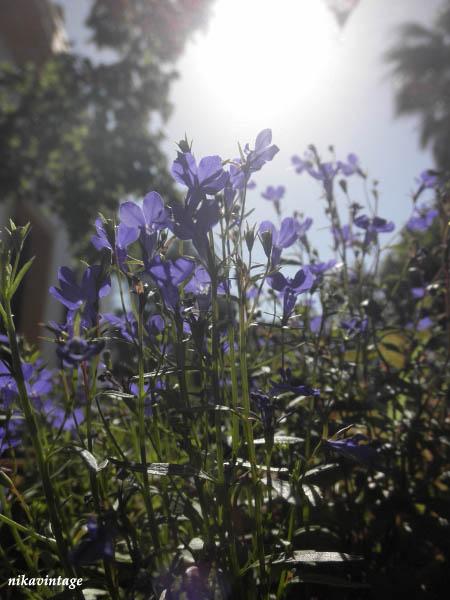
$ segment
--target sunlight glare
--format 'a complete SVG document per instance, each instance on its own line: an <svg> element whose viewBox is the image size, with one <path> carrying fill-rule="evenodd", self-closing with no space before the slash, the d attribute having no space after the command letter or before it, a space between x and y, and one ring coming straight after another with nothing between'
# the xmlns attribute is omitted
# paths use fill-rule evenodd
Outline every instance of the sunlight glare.
<svg viewBox="0 0 450 600"><path fill-rule="evenodd" d="M197 40L195 62L201 87L198 91L204 100L206 95L225 115L238 112L246 122L258 122L262 119L269 121L281 113L287 115L294 110L303 110L318 103L316 96L324 93L326 79L333 67L333 50L337 35L336 25L323 3L319 0L218 0L206 34Z"/></svg>

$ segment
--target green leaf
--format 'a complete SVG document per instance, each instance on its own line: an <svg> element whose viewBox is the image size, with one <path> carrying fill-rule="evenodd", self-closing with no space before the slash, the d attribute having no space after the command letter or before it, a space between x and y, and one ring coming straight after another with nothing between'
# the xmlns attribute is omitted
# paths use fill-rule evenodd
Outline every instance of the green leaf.
<svg viewBox="0 0 450 600"><path fill-rule="evenodd" d="M12 298L16 292L21 282L31 267L36 257L33 257L25 263L19 271L10 287L9 288L7 294L8 299Z"/></svg>
<svg viewBox="0 0 450 600"><path fill-rule="evenodd" d="M92 453L85 449L81 449L77 448L76 450L78 451L81 457L86 464L89 468L91 470L97 473L103 470L109 463L108 459L103 460L99 463Z"/></svg>
<svg viewBox="0 0 450 600"><path fill-rule="evenodd" d="M297 550L290 554L268 555L265 558L266 564L277 565L293 565L303 563L335 563L357 561L362 560L364 557L357 555L352 555L344 553L332 551L298 550ZM259 568L259 560L249 565L248 569L253 568Z"/></svg>
<svg viewBox="0 0 450 600"><path fill-rule="evenodd" d="M290 580L286 585L294 585L297 583L310 583L335 587L358 589L366 589L370 588L370 585L365 583L355 582L350 581L343 578L317 573L307 572L302 572L300 575Z"/></svg>
<svg viewBox="0 0 450 600"><path fill-rule="evenodd" d="M120 461L110 456L109 461L119 467L129 471L143 473L146 471L149 475L158 476L177 476L185 478L194 477L211 481L215 481L212 477L201 469L197 469L187 464L161 463L148 463L146 466L140 463Z"/></svg>

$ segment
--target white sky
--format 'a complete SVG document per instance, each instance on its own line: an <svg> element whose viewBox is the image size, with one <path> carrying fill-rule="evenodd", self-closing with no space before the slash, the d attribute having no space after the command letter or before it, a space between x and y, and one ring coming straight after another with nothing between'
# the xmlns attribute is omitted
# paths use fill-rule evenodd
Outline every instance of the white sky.
<svg viewBox="0 0 450 600"><path fill-rule="evenodd" d="M186 134L194 141L194 152L198 158L207 154L220 154L224 159L237 156L237 141L253 143L256 134L263 128L273 128L273 140L280 148L280 154L256 176L257 189L251 193L249 201L258 221L275 216L270 204L259 196L267 185L286 185L287 193L281 205L285 214L298 210L315 219L312 237L327 258L327 234L321 229L325 222L322 216L323 205L316 182L309 182L306 175L298 176L290 169L291 154L301 154L313 142L326 160L328 145L333 144L338 158L344 159L349 152L356 152L371 177L380 181L380 215L402 225L410 213L410 194L414 187L414 177L432 165L431 154L419 149L417 119L394 119L394 84L383 61L383 53L396 38L396 26L410 20L430 24L442 0L361 0L342 32L320 0L216 0L206 32L198 32L188 45L177 65L181 77L172 85L171 96L175 111L166 126L167 141L164 147L171 159L175 154L175 143ZM59 0L66 10L66 26L79 51L89 51L85 43L88 33L81 25L89 0ZM363 205L362 186L355 180L351 196Z"/></svg>

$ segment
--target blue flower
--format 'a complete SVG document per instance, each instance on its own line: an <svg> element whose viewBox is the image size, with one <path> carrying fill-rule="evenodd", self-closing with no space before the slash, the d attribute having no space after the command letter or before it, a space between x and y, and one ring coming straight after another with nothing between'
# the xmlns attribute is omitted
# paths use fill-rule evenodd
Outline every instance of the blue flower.
<svg viewBox="0 0 450 600"><path fill-rule="evenodd" d="M376 242L378 234L381 233L392 232L395 228L394 223L377 216L371 218L366 215L362 215L354 219L354 224L358 227L366 231L364 242L366 246L372 242Z"/></svg>
<svg viewBox="0 0 450 600"><path fill-rule="evenodd" d="M304 237L312 225L314 220L308 217L303 220L305 221L295 220L295 224L297 235L299 239Z"/></svg>
<svg viewBox="0 0 450 600"><path fill-rule="evenodd" d="M318 276L333 268L337 263L338 262L334 259L330 259L330 260L326 262L312 263L308 265L309 270L315 275Z"/></svg>
<svg viewBox="0 0 450 600"><path fill-rule="evenodd" d="M112 523L106 522L98 522L94 519L90 519L87 524L88 533L75 548L70 552L70 559L73 564L78 565L88 565L102 560L111 561L114 557L114 539L116 535L116 528Z"/></svg>
<svg viewBox="0 0 450 600"><path fill-rule="evenodd" d="M100 265L94 265L87 268L83 274L81 284L77 283L75 274L69 267L61 267L58 272L59 288L52 286L49 290L51 294L69 310L69 320L77 310L81 308L82 316L82 325L86 327L90 327L95 323L98 311L98 302L100 298L104 297L110 292L111 284L109 276L104 275Z"/></svg>
<svg viewBox="0 0 450 600"><path fill-rule="evenodd" d="M94 340L90 341L77 336L75 336L63 342L60 342L56 349L56 353L65 366L77 367L81 362L88 360L102 351L105 345L105 340Z"/></svg>
<svg viewBox="0 0 450 600"><path fill-rule="evenodd" d="M190 152L183 153L179 152L177 157L172 166L172 173L176 181L188 188L188 195L186 200L186 204L193 209L197 207L199 203L209 195L214 195L223 190L228 180L228 175L224 170L222 166L222 159L218 155L203 157L197 166L194 156Z"/></svg>
<svg viewBox="0 0 450 600"><path fill-rule="evenodd" d="M373 447L369 445L367 437L361 434L356 434L345 439L335 440L325 440L325 445L343 456L364 464L370 464L376 456L376 451Z"/></svg>
<svg viewBox="0 0 450 600"><path fill-rule="evenodd" d="M208 234L218 222L220 218L220 211L218 203L215 199L207 199L202 202L200 207L194 210L191 206L174 203L172 206L172 219L169 224L169 228L180 240L191 240L200 257L205 264L209 263L210 252Z"/></svg>
<svg viewBox="0 0 450 600"><path fill-rule="evenodd" d="M192 273L195 267L194 261L187 258L181 257L173 261L169 260L163 261L160 256L155 256L152 260L148 267L147 272L156 284L166 307L174 311L178 308L180 298L179 291L180 284L186 280Z"/></svg>
<svg viewBox="0 0 450 600"><path fill-rule="evenodd" d="M144 251L144 262L147 264L156 250L157 237L157 232L169 226L169 213L160 195L156 192L152 191L144 197L142 208L136 203L129 201L122 203L119 208L119 214L121 222L119 229L120 234L120 227L126 227L121 234L122 238L121 243L127 246L139 239Z"/></svg>
<svg viewBox="0 0 450 600"><path fill-rule="evenodd" d="M91 241L95 248L100 251L106 249L112 253L114 260L116 256L119 266L123 271L127 255L126 248L136 240L135 235L135 229L122 223L118 226L115 227L114 238L115 239L111 240L107 231L103 219L97 218L95 222L96 231L97 231L96 235L92 236Z"/></svg>
<svg viewBox="0 0 450 600"><path fill-rule="evenodd" d="M424 232L430 227L434 220L438 215L438 210L430 208L425 205L421 205L420 207L415 207L413 214L407 223L407 227L409 231L416 232Z"/></svg>
<svg viewBox="0 0 450 600"><path fill-rule="evenodd" d="M263 198L274 203L274 206L278 215L280 212L280 200L284 197L285 191L285 187L281 185L276 187L272 186L268 186L264 192L260 194Z"/></svg>
<svg viewBox="0 0 450 600"><path fill-rule="evenodd" d="M292 246L298 238L298 226L296 220L290 217L286 217L281 223L280 228L278 231L271 221L264 221L260 224L259 233L266 256L271 259L271 263L274 267L280 262L282 250Z"/></svg>
<svg viewBox="0 0 450 600"><path fill-rule="evenodd" d="M344 176L350 176L356 173L361 174L361 171L358 157L354 153L350 153L347 157L347 162L338 161L337 166Z"/></svg>
<svg viewBox="0 0 450 600"><path fill-rule="evenodd" d="M362 333L366 331L368 326L368 318L361 319L360 317L353 317L349 319L341 321L341 327L346 333L348 337L352 337Z"/></svg>
<svg viewBox="0 0 450 600"><path fill-rule="evenodd" d="M282 293L283 297L283 309L282 324L286 324L293 312L299 295L310 290L314 284L315 278L307 266L298 271L293 278L286 277L279 271L268 277L268 284L275 290Z"/></svg>
<svg viewBox="0 0 450 600"><path fill-rule="evenodd" d="M249 393L251 398L254 401L260 413L263 426L266 433L273 434L275 426L275 408L272 399L268 395L263 393L259 391L253 391Z"/></svg>
<svg viewBox="0 0 450 600"><path fill-rule="evenodd" d="M440 180L438 174L431 170L427 169L421 173L416 181L419 183L420 187L419 189L432 189L436 187L440 184Z"/></svg>
<svg viewBox="0 0 450 600"><path fill-rule="evenodd" d="M244 147L244 158L235 160L235 164L230 166L230 180L234 189L243 189L251 174L261 169L265 163L271 161L280 150L276 145L272 145L272 133L271 129L264 129L256 137L254 150L250 149L249 144Z"/></svg>

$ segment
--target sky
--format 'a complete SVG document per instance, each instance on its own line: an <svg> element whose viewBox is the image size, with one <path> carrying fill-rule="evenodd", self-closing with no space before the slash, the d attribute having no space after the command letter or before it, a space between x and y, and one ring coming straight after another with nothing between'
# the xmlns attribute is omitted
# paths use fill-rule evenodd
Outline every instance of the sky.
<svg viewBox="0 0 450 600"><path fill-rule="evenodd" d="M259 196L267 185L284 185L287 190L282 203L283 214L288 216L295 210L315 219L310 236L326 259L329 235L323 215L324 205L318 183L295 173L289 160L293 154L301 155L312 142L325 160L329 160L328 147L333 144L338 159L344 160L350 151L356 153L369 178L378 180L380 197L379 214L401 226L411 213L411 194L416 187L415 179L421 171L433 165L431 153L419 147L417 118L395 119L394 95L396 82L390 75L382 54L396 41L399 25L410 20L430 25L443 0L361 0L342 31L322 0L215 0L206 30L195 33L176 65L180 75L171 88L172 116L165 125L166 139L164 148L170 160L175 157L175 143L186 135L195 142L193 148L196 157L218 153L224 159L238 156L237 142L253 144L258 131L269 127L281 152L255 178L258 187L249 194L249 207L255 209L253 216L256 221L276 217L270 203ZM89 0L58 0L65 8L68 34L79 51L92 54L93 50L87 43L89 33L83 27L83 19L90 4ZM364 190L361 180L354 180L350 188L351 199L364 204Z"/></svg>

